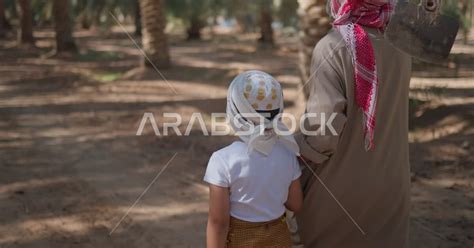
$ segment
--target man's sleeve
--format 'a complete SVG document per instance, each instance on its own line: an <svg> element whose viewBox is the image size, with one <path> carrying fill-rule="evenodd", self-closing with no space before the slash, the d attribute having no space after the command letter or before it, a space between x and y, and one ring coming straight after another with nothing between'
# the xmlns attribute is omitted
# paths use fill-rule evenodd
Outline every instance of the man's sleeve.
<svg viewBox="0 0 474 248"><path fill-rule="evenodd" d="M314 50L311 68L311 74L314 74L308 83L309 96L306 109L306 114L316 114L316 116L308 116L304 122L303 129L313 133L309 135L302 130L301 133L296 134L295 137L300 147L300 153L306 158L317 164L321 164L327 160L333 155L337 148L340 136L346 123L347 118L345 113L347 100L345 94L344 83L341 76L332 64L335 59L333 55L338 52L334 51L326 57L318 53L318 49ZM324 123L330 124L334 129L335 133ZM322 118L323 113L325 115L326 123ZM323 128L325 128L325 133L323 136Z"/></svg>

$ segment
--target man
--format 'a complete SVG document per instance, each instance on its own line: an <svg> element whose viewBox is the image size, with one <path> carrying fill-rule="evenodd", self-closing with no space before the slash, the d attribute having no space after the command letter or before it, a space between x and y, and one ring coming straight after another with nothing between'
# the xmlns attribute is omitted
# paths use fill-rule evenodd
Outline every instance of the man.
<svg viewBox="0 0 474 248"><path fill-rule="evenodd" d="M310 92L306 112L329 115L336 113L333 125L338 134L311 136L298 135L297 140L302 154L330 192L321 184L309 169L304 170L302 180L305 197L302 210L296 217L299 235L303 244L307 247L358 247L369 248L390 247L397 248L408 247L410 185L408 149L408 97L411 72L411 58L393 47L383 36L384 29L388 22L393 3L388 0L329 0L335 28L318 43L313 53L312 66L312 77L308 85ZM323 124L319 117L308 120L305 124L306 130L321 131ZM339 201L341 206L331 195Z"/></svg>

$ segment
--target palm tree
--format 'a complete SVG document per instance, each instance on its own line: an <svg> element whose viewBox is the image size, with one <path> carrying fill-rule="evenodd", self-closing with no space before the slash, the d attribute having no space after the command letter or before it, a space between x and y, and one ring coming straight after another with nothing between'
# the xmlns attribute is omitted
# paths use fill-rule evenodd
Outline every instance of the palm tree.
<svg viewBox="0 0 474 248"><path fill-rule="evenodd" d="M1 38L5 37L6 33L6 27L5 23L6 19L5 14L5 4L3 0L0 0L0 38Z"/></svg>
<svg viewBox="0 0 474 248"><path fill-rule="evenodd" d="M186 32L187 34L187 40L197 40L201 39L201 33L202 29L206 26L207 19L212 16L212 12L219 8L222 0L167 0L166 3L166 9L171 15L180 19L183 21L187 28Z"/></svg>
<svg viewBox="0 0 474 248"><path fill-rule="evenodd" d="M462 17L461 19L462 23L463 30L464 44L466 44L467 46L469 39L469 35L471 27L470 23L468 22L469 18L469 1L467 0L461 0L460 3L460 10ZM472 0L471 1L471 5L472 4Z"/></svg>
<svg viewBox="0 0 474 248"><path fill-rule="evenodd" d="M73 52L77 52L77 48L72 34L73 30L73 24L70 15L69 0L53 0L53 13L55 25L56 52L56 53Z"/></svg>
<svg viewBox="0 0 474 248"><path fill-rule="evenodd" d="M163 0L140 0L140 8L142 20L142 41L144 50L147 56L156 67L161 68L165 68L170 66L170 58L167 38L164 31L166 23L164 12L164 4ZM152 66L145 58L143 65L147 67Z"/></svg>
<svg viewBox="0 0 474 248"><path fill-rule="evenodd" d="M303 83L306 83L310 76L310 69L312 53L313 50L318 41L327 34L331 27L331 21L326 9L326 0L298 0L299 6L298 14L300 21L300 62L299 67ZM307 88L304 89L305 95L308 96Z"/></svg>
<svg viewBox="0 0 474 248"><path fill-rule="evenodd" d="M297 12L298 6L299 6L297 1L293 0L281 0L280 4L277 10L277 12L278 18L283 25L283 26L287 27L291 27L296 26L298 20L297 15L295 15Z"/></svg>
<svg viewBox="0 0 474 248"><path fill-rule="evenodd" d="M134 34L137 36L141 36L142 34L142 29L141 18L139 2L138 1L134 1L134 19L135 29Z"/></svg>
<svg viewBox="0 0 474 248"><path fill-rule="evenodd" d="M201 39L201 31L204 26L204 24L199 15L194 14L190 17L189 22L189 26L187 30L187 39L190 40L197 40Z"/></svg>
<svg viewBox="0 0 474 248"><path fill-rule="evenodd" d="M33 35L33 18L31 9L30 2L29 0L18 0L17 3L17 8L19 13L20 25L20 31L18 34L18 43L21 45L34 46L35 42Z"/></svg>
<svg viewBox="0 0 474 248"><path fill-rule="evenodd" d="M75 14L80 25L82 29L89 29L91 26L91 2L88 0L81 0L76 3L75 8Z"/></svg>
<svg viewBox="0 0 474 248"><path fill-rule="evenodd" d="M271 10L272 4L273 6L273 1L269 0L260 0L259 3L259 10L260 14L259 21L260 32L261 36L260 35L259 41L263 43L272 44L274 43L273 35L273 31L272 24L273 20Z"/></svg>

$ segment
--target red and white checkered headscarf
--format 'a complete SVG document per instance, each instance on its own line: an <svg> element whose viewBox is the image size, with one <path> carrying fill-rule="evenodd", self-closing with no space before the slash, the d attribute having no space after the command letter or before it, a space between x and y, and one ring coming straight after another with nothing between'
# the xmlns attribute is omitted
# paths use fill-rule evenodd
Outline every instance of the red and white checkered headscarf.
<svg viewBox="0 0 474 248"><path fill-rule="evenodd" d="M364 111L364 126L365 146L366 150L370 150L374 148L374 133L376 118L376 108L378 83L377 70L374 51L372 44L367 33L361 26L376 28L383 32L389 21L390 15L393 9L395 0L330 0L331 13L334 19L334 27L341 33L352 56L355 72L355 96L356 104Z"/></svg>

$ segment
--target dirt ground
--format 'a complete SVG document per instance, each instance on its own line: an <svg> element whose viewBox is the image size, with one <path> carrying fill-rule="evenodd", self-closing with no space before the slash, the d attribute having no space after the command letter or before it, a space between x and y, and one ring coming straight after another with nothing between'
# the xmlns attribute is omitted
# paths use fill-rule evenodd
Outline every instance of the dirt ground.
<svg viewBox="0 0 474 248"><path fill-rule="evenodd" d="M189 137L156 136L150 125L146 126L144 135L135 136L144 112L153 113L162 131L163 112L183 113L185 125L193 112L203 113L207 122L211 113L225 111L226 86L238 72L249 69L260 69L273 73L284 86L288 112L301 113L305 102L299 88L297 44L295 39L279 37L276 49L259 47L252 34L238 38L221 34L213 40L187 42L174 36L171 43L173 67L162 72L177 94L154 72L138 80L125 73L140 64L141 55L124 33L99 34L91 32L76 32L81 54L67 58L43 57L51 48L52 31L44 30L36 33L38 49L15 48L13 40L1 43L0 60L0 247L204 247L207 210L207 188L202 179L207 161L212 152L232 141L234 137L206 137L196 127ZM467 45L457 44L449 63L439 65L415 64L411 86L410 119L410 144L412 173L412 215L411 238L412 247L474 247L474 41ZM175 157L155 182L155 177L177 152ZM110 233L125 213L129 213L111 235ZM149 190L129 209L150 184Z"/></svg>

